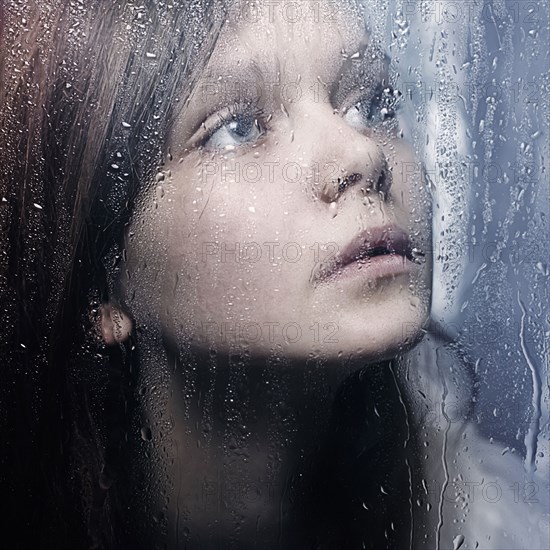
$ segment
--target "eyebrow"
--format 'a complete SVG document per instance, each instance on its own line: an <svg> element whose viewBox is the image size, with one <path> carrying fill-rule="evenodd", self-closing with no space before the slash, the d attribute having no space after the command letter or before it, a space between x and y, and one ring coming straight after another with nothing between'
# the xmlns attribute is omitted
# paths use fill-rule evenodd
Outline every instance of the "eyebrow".
<svg viewBox="0 0 550 550"><path fill-rule="evenodd" d="M378 84L385 78L389 78L390 74L391 57L386 53L377 44L367 43L364 47L358 50L359 57L355 58L353 54L344 59L339 72L339 78L335 79L330 89L330 96L336 105L340 105L348 94L350 88L355 87L359 84L363 85L367 88Z"/></svg>

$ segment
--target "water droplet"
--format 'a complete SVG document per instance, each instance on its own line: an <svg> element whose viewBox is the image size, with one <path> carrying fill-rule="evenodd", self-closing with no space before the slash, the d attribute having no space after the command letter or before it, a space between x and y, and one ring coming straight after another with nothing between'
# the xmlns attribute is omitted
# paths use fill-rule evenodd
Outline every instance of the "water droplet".
<svg viewBox="0 0 550 550"><path fill-rule="evenodd" d="M33 203L33 205L36 209L41 210L44 208L39 204L37 203Z"/></svg>
<svg viewBox="0 0 550 550"><path fill-rule="evenodd" d="M412 248L411 252L412 260L414 263L421 264L425 263L425 255L421 249L414 247L416 248Z"/></svg>
<svg viewBox="0 0 550 550"><path fill-rule="evenodd" d="M104 490L108 490L110 488L114 481L113 477L110 475L108 473L104 468L99 477L99 484L100 488Z"/></svg>
<svg viewBox="0 0 550 550"><path fill-rule="evenodd" d="M453 540L453 550L459 550L463 544L465 539L463 535L457 535Z"/></svg>
<svg viewBox="0 0 550 550"><path fill-rule="evenodd" d="M151 441L152 439L152 433L149 427L145 426L143 427L142 427L140 431L142 440L147 441Z"/></svg>
<svg viewBox="0 0 550 550"><path fill-rule="evenodd" d="M122 121L122 126L125 128L130 128L131 126L132 125L124 121Z"/></svg>
<svg viewBox="0 0 550 550"><path fill-rule="evenodd" d="M536 269L544 275L547 276L549 275L549 271L548 264L544 264L544 263L540 261L536 263Z"/></svg>

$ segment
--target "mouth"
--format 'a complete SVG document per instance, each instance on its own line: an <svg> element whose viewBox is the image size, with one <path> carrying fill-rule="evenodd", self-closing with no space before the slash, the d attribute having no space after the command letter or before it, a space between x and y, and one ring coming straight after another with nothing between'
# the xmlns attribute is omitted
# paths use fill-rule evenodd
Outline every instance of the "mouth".
<svg viewBox="0 0 550 550"><path fill-rule="evenodd" d="M379 278L408 272L423 254L412 247L409 235L396 225L387 225L369 229L360 233L333 255L317 265L312 274L312 282L316 283L339 278L347 274L356 274L361 272L374 278Z"/></svg>

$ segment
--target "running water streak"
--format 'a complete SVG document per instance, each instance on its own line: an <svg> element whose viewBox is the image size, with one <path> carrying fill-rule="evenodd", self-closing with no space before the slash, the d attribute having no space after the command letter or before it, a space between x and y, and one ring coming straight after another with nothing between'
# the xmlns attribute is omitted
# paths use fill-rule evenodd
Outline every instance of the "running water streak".
<svg viewBox="0 0 550 550"><path fill-rule="evenodd" d="M436 530L436 549L440 550L440 543L441 531L444 523L443 516L443 509L444 495L449 483L449 475L446 455L447 451L448 434L451 424L451 422L445 410L445 406L448 390L445 378L440 369L440 364L438 360L437 363L443 388L441 406L441 413L446 422L446 426L444 431L444 435L442 453L442 462L445 478L440 493L438 509L438 524ZM439 349L437 353L439 356Z"/></svg>
<svg viewBox="0 0 550 550"><path fill-rule="evenodd" d="M533 387L532 394L532 401L533 411L525 439L526 450L525 467L527 473L532 477L536 469L535 463L537 452L537 437L539 432L541 413L541 398L542 396L540 375L530 356L525 339L525 321L527 314L525 306L522 301L518 289L517 296L517 300L522 312L519 335L521 348L523 355L531 373Z"/></svg>

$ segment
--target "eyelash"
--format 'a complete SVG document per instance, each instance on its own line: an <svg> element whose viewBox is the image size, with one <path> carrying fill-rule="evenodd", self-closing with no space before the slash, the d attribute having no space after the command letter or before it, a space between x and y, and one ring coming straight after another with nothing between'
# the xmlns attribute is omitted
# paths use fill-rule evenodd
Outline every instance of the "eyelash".
<svg viewBox="0 0 550 550"><path fill-rule="evenodd" d="M202 124L207 133L200 139L199 146L208 150L207 144L217 132L232 122L239 121L239 119L247 118L255 125L259 133L258 138L264 135L269 128L266 119L266 114L263 108L252 103L244 103L240 102L232 105L223 110L216 113L210 117ZM208 121L214 118L218 119L208 128ZM251 143L243 143L237 147L249 145Z"/></svg>
<svg viewBox="0 0 550 550"><path fill-rule="evenodd" d="M362 117L368 127L389 120L394 119L401 106L400 98L402 94L390 86L380 82L371 94L365 94L352 106L346 109L346 113L353 109L361 110L360 106L366 101L367 113L362 113ZM374 109L378 109L383 120L376 120L375 117Z"/></svg>

